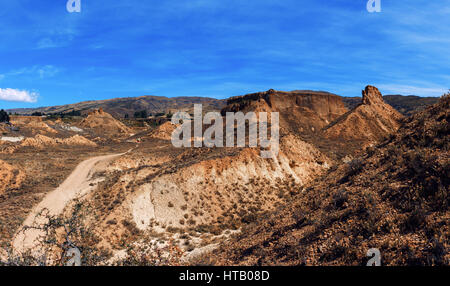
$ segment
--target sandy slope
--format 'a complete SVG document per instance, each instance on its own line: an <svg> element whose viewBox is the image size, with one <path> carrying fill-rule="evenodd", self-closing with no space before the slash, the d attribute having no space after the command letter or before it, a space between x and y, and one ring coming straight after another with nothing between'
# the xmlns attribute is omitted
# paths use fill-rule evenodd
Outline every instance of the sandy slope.
<svg viewBox="0 0 450 286"><path fill-rule="evenodd" d="M48 210L49 215L57 215L61 214L66 206L70 201L91 191L95 187L89 185L92 181L92 176L96 171L100 171L106 167L108 162L113 159L124 154L122 153L91 158L80 163L66 180L57 188L45 196L43 200L34 208L21 227L25 226L40 225L46 222L46 219L39 216L39 214L44 210ZM16 235L13 241L13 247L16 252L21 253L32 248L37 251L37 239L44 234L41 230L32 229L28 229L25 231L19 231Z"/></svg>

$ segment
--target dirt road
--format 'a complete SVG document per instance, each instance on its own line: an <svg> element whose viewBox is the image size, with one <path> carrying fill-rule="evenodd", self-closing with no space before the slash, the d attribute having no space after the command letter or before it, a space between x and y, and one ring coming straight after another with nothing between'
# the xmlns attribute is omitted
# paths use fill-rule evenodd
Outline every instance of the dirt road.
<svg viewBox="0 0 450 286"><path fill-rule="evenodd" d="M46 219L38 215L44 210L48 210L49 215L58 215L62 213L64 209L70 201L86 194L93 190L96 186L91 186L92 181L92 176L95 172L104 170L110 161L115 158L130 152L131 150L125 153L94 157L80 163L65 181L57 188L46 195L43 199L32 211L22 225L21 230L24 226L41 225L46 223ZM28 230L18 232L13 241L13 249L19 254L31 249L35 252L40 252L37 239L44 234L43 231L35 229L26 229Z"/></svg>

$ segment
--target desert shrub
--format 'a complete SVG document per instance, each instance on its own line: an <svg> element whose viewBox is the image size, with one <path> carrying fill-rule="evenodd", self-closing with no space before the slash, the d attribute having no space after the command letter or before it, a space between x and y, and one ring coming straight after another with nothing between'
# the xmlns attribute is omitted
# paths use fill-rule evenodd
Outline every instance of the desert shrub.
<svg viewBox="0 0 450 286"><path fill-rule="evenodd" d="M348 196L345 190L340 190L333 194L332 202L332 206L336 209L342 209L344 208L344 204L347 202L348 198Z"/></svg>
<svg viewBox="0 0 450 286"><path fill-rule="evenodd" d="M175 227L169 226L166 230L171 233L177 233L181 232L181 229Z"/></svg>
<svg viewBox="0 0 450 286"><path fill-rule="evenodd" d="M341 245L334 245L328 252L327 250L324 254L323 253L319 259L319 261L329 262L337 259L341 257L347 252L347 248Z"/></svg>
<svg viewBox="0 0 450 286"><path fill-rule="evenodd" d="M203 224L196 226L195 231L196 231L200 233L206 233L210 232L211 226Z"/></svg>
<svg viewBox="0 0 450 286"><path fill-rule="evenodd" d="M358 174L363 170L364 164L363 160L360 158L356 158L351 161L346 165L345 174L340 180L339 183L342 184L347 182L354 176Z"/></svg>
<svg viewBox="0 0 450 286"><path fill-rule="evenodd" d="M58 216L51 216L46 208L38 214L38 221L45 221L41 224L34 224L30 226L23 227L19 232L24 232L31 229L42 231L43 235L37 238L38 243L43 246L46 251L42 256L37 257L31 254L32 250L26 253L16 255L10 252L7 260L0 263L0 265L19 266L58 266L65 265L67 258L65 255L68 250L75 247L79 249L81 253L81 263L86 266L93 265L97 265L112 257L110 252L94 247L100 240L97 236L87 229L82 220L88 210L82 207L80 202L76 202L69 217L65 218Z"/></svg>
<svg viewBox="0 0 450 286"><path fill-rule="evenodd" d="M108 220L106 223L109 225L116 225L117 223L116 219L111 219L113 220Z"/></svg>
<svg viewBox="0 0 450 286"><path fill-rule="evenodd" d="M148 116L148 114L146 110L142 110L140 111L136 111L134 114L134 118L147 118Z"/></svg>
<svg viewBox="0 0 450 286"><path fill-rule="evenodd" d="M127 251L127 257L113 264L116 266L182 266L181 258L184 252L177 246L173 240L170 240L167 245L168 246L162 247L155 246L147 247L148 246L140 247L130 247Z"/></svg>
<svg viewBox="0 0 450 286"><path fill-rule="evenodd" d="M407 214L407 215L405 219L402 223L400 227L400 228L403 233L414 232L415 230L423 228L424 225L426 221L426 215L423 209L419 208Z"/></svg>
<svg viewBox="0 0 450 286"><path fill-rule="evenodd" d="M406 168L403 175L406 177L411 178L413 184L419 188L418 195L414 200L421 204L427 204L434 210L448 207L448 195L449 175L448 162L444 163L440 163L437 156L429 154L421 150L416 150L406 153L405 158Z"/></svg>
<svg viewBox="0 0 450 286"><path fill-rule="evenodd" d="M241 221L244 223L249 224L255 222L257 219L257 215L253 213L249 213L242 217Z"/></svg>
<svg viewBox="0 0 450 286"><path fill-rule="evenodd" d="M10 120L10 118L8 114L3 109L1 110L0 111L0 122L9 122Z"/></svg>
<svg viewBox="0 0 450 286"><path fill-rule="evenodd" d="M431 245L427 250L426 265L445 265L445 258L446 250L444 244L437 240L438 239L433 239Z"/></svg>
<svg viewBox="0 0 450 286"><path fill-rule="evenodd" d="M372 157L375 153L376 151L375 147L371 146L370 146L366 148L366 153L368 157Z"/></svg>

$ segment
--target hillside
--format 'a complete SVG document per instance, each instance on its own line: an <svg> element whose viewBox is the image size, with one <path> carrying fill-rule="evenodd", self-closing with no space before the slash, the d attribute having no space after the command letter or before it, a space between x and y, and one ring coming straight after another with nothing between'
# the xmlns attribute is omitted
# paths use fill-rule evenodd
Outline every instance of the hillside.
<svg viewBox="0 0 450 286"><path fill-rule="evenodd" d="M291 188L295 192L301 192L291 202L246 229L210 256L201 258L197 263L220 265L365 265L367 260L366 253L370 248L378 248L381 252L383 265L449 265L449 225L450 213L448 207L450 147L449 113L450 97L447 95L437 104L405 120L398 132L390 138L351 162L332 169L324 176L317 179L307 186Z"/></svg>

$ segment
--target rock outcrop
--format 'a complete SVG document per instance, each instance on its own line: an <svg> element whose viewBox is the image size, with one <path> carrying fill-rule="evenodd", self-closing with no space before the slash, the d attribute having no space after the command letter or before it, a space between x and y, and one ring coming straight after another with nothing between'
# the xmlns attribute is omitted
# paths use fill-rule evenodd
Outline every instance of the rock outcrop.
<svg viewBox="0 0 450 286"><path fill-rule="evenodd" d="M228 105L222 110L222 114L239 111L246 112L251 111L280 112L280 125L282 129L301 134L314 134L348 111L345 107L340 96L328 92L306 91L294 91L288 92L280 91L276 91L272 89L265 92L255 93L237 97L233 97L228 100Z"/></svg>
<svg viewBox="0 0 450 286"><path fill-rule="evenodd" d="M376 142L389 135L394 133L400 126L400 122L403 117L399 112L386 103L385 103L381 94L377 88L372 86L367 86L362 92L363 97L361 104L351 111L339 118L324 129L325 137L330 139L363 140L367 145Z"/></svg>
<svg viewBox="0 0 450 286"><path fill-rule="evenodd" d="M384 101L381 93L376 87L368 85L362 92L362 104L367 105L376 104L380 104L384 103Z"/></svg>
<svg viewBox="0 0 450 286"><path fill-rule="evenodd" d="M121 122L117 120L112 116L108 113L104 112L102 108L92 111L80 124L81 128L91 129L98 133L108 135L128 135L131 133L131 129L126 126Z"/></svg>

